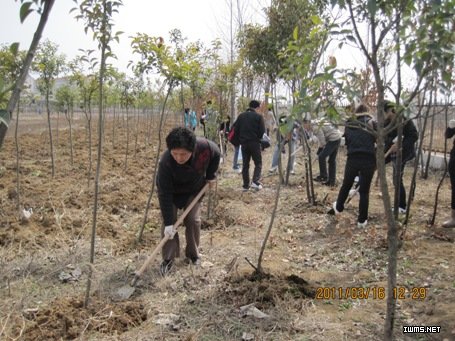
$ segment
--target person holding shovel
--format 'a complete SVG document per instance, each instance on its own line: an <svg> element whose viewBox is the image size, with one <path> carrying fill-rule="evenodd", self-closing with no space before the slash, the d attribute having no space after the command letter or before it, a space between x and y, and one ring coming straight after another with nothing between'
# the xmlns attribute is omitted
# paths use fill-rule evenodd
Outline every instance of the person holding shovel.
<svg viewBox="0 0 455 341"><path fill-rule="evenodd" d="M160 208L163 219L162 237L168 235L169 239L162 248L162 262L160 266L160 271L163 276L167 274L174 264L174 258L179 257L180 249L179 236L174 225L177 219L177 209L186 209L208 181L210 188L215 187L216 175L220 160L220 151L216 143L201 137L197 137L189 128L179 127L173 129L166 138L167 149L162 155L160 159L156 183L157 185ZM200 200L192 208L184 220L186 242L185 255L188 261L195 265L200 265L199 247L201 222L200 215Z"/></svg>

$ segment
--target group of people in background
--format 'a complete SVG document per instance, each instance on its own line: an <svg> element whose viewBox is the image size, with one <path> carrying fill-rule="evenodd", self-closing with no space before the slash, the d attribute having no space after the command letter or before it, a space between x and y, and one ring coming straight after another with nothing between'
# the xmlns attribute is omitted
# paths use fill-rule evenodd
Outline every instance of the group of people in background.
<svg viewBox="0 0 455 341"><path fill-rule="evenodd" d="M361 104L355 109L354 116L346 121L344 134L347 153L343 182L338 194L337 199L328 213L337 215L343 212L345 203L357 177L358 179L359 207L357 225L362 228L367 226L370 187L376 168L376 139L373 133L377 128L377 123L369 113L365 105ZM415 145L418 139L418 132L412 120L405 121L402 133L402 156L400 166L397 161L398 146L397 141L397 110L394 103L386 101L384 106L385 121L384 125L388 132L386 137L384 146L386 163L392 163L394 187L399 187L399 194L398 214L405 214L407 209L406 192L403 183L403 174L406 163L415 157Z"/></svg>
<svg viewBox="0 0 455 341"><path fill-rule="evenodd" d="M260 101L252 100L245 111L240 114L232 125L228 116L218 121L209 101L199 120L204 130L204 137L196 137L195 132L197 121L196 113L188 108L184 112L184 127L174 128L166 138L167 149L161 156L157 177L158 196L163 219L162 237L166 236L170 239L163 245L160 271L164 276L172 267L175 259L179 254L179 238L174 224L177 218L177 210L187 208L207 182L213 186L222 155L223 143L221 139L226 139L230 132L235 133L238 141L234 150L233 169L239 171L238 159L241 154L242 161L242 190L247 191L251 189L257 191L262 190L262 152L264 148L264 137L272 133L270 118L259 113ZM332 123L319 120L304 119L302 126L296 121L288 135L280 137L274 149L270 173L275 172L278 166L278 160L284 146L289 144L290 152L289 171L294 174L295 151L303 132L308 140L318 144L317 156L319 163L319 174L314 180L331 187L336 187L336 162L338 150L344 137L347 158L345 163L343 179L335 202L327 213L337 215L344 211L347 198L352 193L354 184L359 195L357 226L363 229L368 224L369 195L371 184L376 168L376 137L377 123L370 113L367 106L359 104L345 123L344 134ZM404 214L407 209L406 192L402 182L405 164L416 156L415 144L418 139L418 132L412 120L404 120L402 135L401 162L397 162L397 124L398 113L394 103L385 101L384 110L387 133L384 146L386 163L392 163L394 186L399 188L398 214ZM184 220L186 241L185 255L188 263L195 265L200 264L199 244L200 240L200 203L198 202L191 210ZM448 228L455 228L455 141L450 154L449 170L452 187L451 218L442 225ZM455 134L455 120L451 120L446 131L446 139L452 138ZM278 126L287 125L287 119L285 114L278 119ZM251 159L254 166L251 178L250 169Z"/></svg>

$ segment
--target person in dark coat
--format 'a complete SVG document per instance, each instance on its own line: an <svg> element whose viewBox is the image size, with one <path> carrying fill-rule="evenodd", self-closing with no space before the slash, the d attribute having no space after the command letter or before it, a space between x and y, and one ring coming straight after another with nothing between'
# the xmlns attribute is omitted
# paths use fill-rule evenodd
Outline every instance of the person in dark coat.
<svg viewBox="0 0 455 341"><path fill-rule="evenodd" d="M242 165L243 189L244 191L248 191L250 187L255 190L261 190L263 187L260 181L261 177L262 166L261 139L265 132L265 125L263 116L255 111L260 107L260 103L256 100L252 100L249 104L249 108L244 112L240 114L234 124L235 128L239 135L243 162ZM254 170L251 184L250 185L249 164L251 159L253 159L254 165Z"/></svg>
<svg viewBox="0 0 455 341"><path fill-rule="evenodd" d="M451 189L451 218L443 223L444 228L455 228L455 139L454 139L452 148L450 152L450 157L448 167L450 177ZM455 119L451 119L449 123L445 133L445 138L448 139L452 138L455 134Z"/></svg>
<svg viewBox="0 0 455 341"><path fill-rule="evenodd" d="M376 167L376 152L375 145L376 139L372 131L376 129L376 123L368 113L368 108L362 104L355 109L355 117L348 119L345 126L345 142L347 150L347 159L345 167L343 182L336 200L327 214L337 215L344 211L344 205L357 176L359 180L359 210L357 226L364 229L367 225L369 202L369 194L371 183Z"/></svg>
<svg viewBox="0 0 455 341"><path fill-rule="evenodd" d="M394 128L386 135L385 147L386 153L390 153L386 159L386 163L392 162L393 168L393 175L394 187L399 186L399 206L398 210L400 214L405 214L407 206L406 197L406 191L403 182L403 174L406 163L416 157L415 144L418 139L418 133L414 123L411 119L404 121L403 129L402 150L402 160L400 170L398 167L396 160L397 142L396 144L397 132L397 126L396 121L397 115L394 102L386 101L384 105L384 109L385 121L384 125L387 130L389 127ZM398 182L397 180L397 174L399 172Z"/></svg>
<svg viewBox="0 0 455 341"><path fill-rule="evenodd" d="M167 234L170 239L165 243L162 249L162 256L163 260L160 267L161 274L165 275L172 268L175 258L179 256L179 236L173 226L177 219L177 210L186 208L197 195L207 182L214 187L220 160L220 150L215 143L205 138L195 136L194 132L187 128L179 127L173 129L166 138L167 149L162 155L160 159L156 183L157 185L160 208L163 219L162 237ZM186 243L185 255L189 261L196 265L200 263L199 249L201 223L200 214L200 201L191 210L184 220Z"/></svg>

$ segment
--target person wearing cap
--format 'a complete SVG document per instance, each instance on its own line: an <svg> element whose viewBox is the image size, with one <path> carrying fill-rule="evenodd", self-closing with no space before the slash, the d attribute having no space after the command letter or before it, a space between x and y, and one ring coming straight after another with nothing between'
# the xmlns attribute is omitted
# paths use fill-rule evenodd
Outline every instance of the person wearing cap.
<svg viewBox="0 0 455 341"><path fill-rule="evenodd" d="M450 177L451 189L451 215L450 219L444 222L442 226L445 228L455 228L455 139L454 139L452 148L450 152L450 157L448 167ZM455 119L451 119L448 124L445 134L445 138L448 139L452 138L455 134Z"/></svg>
<svg viewBox="0 0 455 341"><path fill-rule="evenodd" d="M406 163L416 156L415 144L418 139L418 132L412 120L404 120L403 124L402 141L402 159L400 168L398 169L396 154L398 149L397 140L397 114L394 103L389 101L385 101L384 106L384 110L385 120L384 125L386 129L391 129L391 131L387 134L385 142L385 151L389 154L386 159L386 163L392 162L393 168L393 182L395 187L399 186L399 203L398 212L405 215L407 206L405 188L403 184L403 176Z"/></svg>
<svg viewBox="0 0 455 341"><path fill-rule="evenodd" d="M163 276L167 274L174 264L174 259L180 255L179 236L174 227L177 217L177 209L186 209L207 182L214 187L220 160L220 150L215 143L205 138L197 137L192 130L183 127L173 128L166 138L167 149L162 155L160 159L156 181L160 208L163 219L162 237L168 235L169 239L162 248L162 256L163 260L160 266L160 271ZM186 243L185 255L188 261L196 265L200 264L199 246L201 221L200 216L200 201L191 210L184 220Z"/></svg>
<svg viewBox="0 0 455 341"><path fill-rule="evenodd" d="M255 190L261 190L263 187L260 181L262 168L261 140L265 132L265 125L263 116L256 111L260 105L259 101L255 100L250 101L248 109L239 115L235 123L234 123L236 131L239 135L239 139L241 147L242 159L242 167L243 191L248 191L250 187ZM251 158L255 164L251 184L250 181L249 166Z"/></svg>
<svg viewBox="0 0 455 341"><path fill-rule="evenodd" d="M332 207L327 214L337 215L343 212L345 203L357 176L359 180L358 192L359 194L359 209L357 223L358 228L363 228L367 226L369 202L369 193L372 180L376 167L376 152L375 145L376 139L373 133L377 126L375 122L368 112L368 108L361 103L354 111L355 116L348 119L345 126L345 142L347 150L347 159L345 167L343 182L338 195L337 200L333 203Z"/></svg>

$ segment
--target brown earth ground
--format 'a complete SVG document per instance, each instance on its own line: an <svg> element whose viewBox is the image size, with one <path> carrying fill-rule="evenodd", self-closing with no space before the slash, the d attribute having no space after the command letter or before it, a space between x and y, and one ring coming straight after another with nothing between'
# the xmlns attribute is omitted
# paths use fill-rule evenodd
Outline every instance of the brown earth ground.
<svg viewBox="0 0 455 341"><path fill-rule="evenodd" d="M86 130L82 118L75 123L74 140L74 164L70 164L69 131L61 118L57 143L56 128L53 133L56 146L56 175L52 179L48 134L43 116L25 116L19 124L19 197L17 191L16 152L12 127L1 151L0 172L0 340L347 340L382 340L386 306L387 262L386 229L381 197L377 187L373 187L370 198L370 216L368 228L361 230L356 227L356 197L339 219L325 214L338 192L316 183L315 188L319 204L307 204L302 154L297 156L296 175L291 176L289 186L282 187L277 215L265 252L263 266L267 276L263 278L252 277L262 242L271 219L278 176L268 176L272 148L264 153L264 190L257 192L241 193L241 176L231 171L232 149L221 169L217 191L213 195L214 206L208 219L207 196L204 200L201 249L202 265L196 268L179 259L169 275L163 278L158 272L159 256L146 271L131 299L120 300L118 288L128 284L135 269L139 268L159 241L160 211L154 194L142 243L135 245L136 236L144 218L145 207L151 187L157 144L156 130L151 144L145 144L147 122L140 122L138 131L132 119L127 163L125 168L126 128L124 119L115 121L115 141L113 141L113 120L107 121L102 159L95 259L90 304L88 308L83 307L88 270L90 237L93 215L94 171L89 185L87 178L88 158ZM395 330L395 340L455 340L455 262L454 231L428 226L440 173L432 173L427 180L418 180L412 212L398 260L398 294ZM437 227L448 216L450 205L448 179L440 191ZM403 325L441 326L441 334L403 334ZM16 206L19 199L21 208L34 209L30 220L21 219ZM345 152L342 148L338 158L338 182L342 180ZM406 185L410 183L411 167L406 168ZM96 145L94 141L92 160L96 160ZM136 131L139 140L135 149Z"/></svg>

